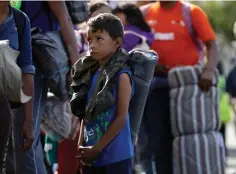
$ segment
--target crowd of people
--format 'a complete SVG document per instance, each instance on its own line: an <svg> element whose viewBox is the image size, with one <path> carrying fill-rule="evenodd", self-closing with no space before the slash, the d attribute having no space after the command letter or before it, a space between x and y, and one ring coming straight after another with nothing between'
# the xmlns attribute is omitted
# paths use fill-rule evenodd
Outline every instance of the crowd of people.
<svg viewBox="0 0 236 174"><path fill-rule="evenodd" d="M21 87L13 90L6 87L0 88L1 101L0 132L0 172L12 174L44 174L48 173L69 174L129 174L133 173L160 174L181 174L174 172L177 166L173 164L173 144L176 134L173 130L172 119L173 105L171 105L171 90L169 78L170 72L181 67L201 67L201 72L197 80L197 87L204 98L213 91L217 69L221 70L217 51L216 36L204 11L196 5L177 0L178 1L153 1L142 3L127 3L120 5L110 1L0 1L0 46L4 45L3 41L8 40L8 47L0 55L3 60L17 58L15 62L21 71L18 77L22 83ZM140 127L137 141L133 141L130 118L134 117L129 111L130 102L137 91L135 87L134 73L127 63L126 58L133 49L138 49L144 52L154 50L158 56L146 101ZM51 33L59 33L68 58L68 68L59 69L62 52L54 59L50 59L55 50L62 51L57 45L51 46L44 43L58 44L47 39ZM229 98L225 97L221 109L224 115L220 119L224 122L221 131L224 135L224 126L230 119L230 108L225 106ZM3 87L6 79L13 79L8 69L1 69L1 78ZM225 83L223 73L220 73L219 87L223 95ZM8 98L10 93L20 93L20 102ZM37 56L47 49L48 58ZM36 38L35 28L39 28L38 34L44 34L42 38ZM25 96L32 96L27 102L22 102ZM224 163L224 157L218 157L219 164ZM220 125L212 130L216 132L220 131ZM220 171L214 171L214 174L224 174ZM45 70L52 71L49 77ZM58 81L56 88L51 87ZM53 92L55 88L60 94ZM67 94L62 93L66 88ZM19 56L15 56L16 51Z"/></svg>

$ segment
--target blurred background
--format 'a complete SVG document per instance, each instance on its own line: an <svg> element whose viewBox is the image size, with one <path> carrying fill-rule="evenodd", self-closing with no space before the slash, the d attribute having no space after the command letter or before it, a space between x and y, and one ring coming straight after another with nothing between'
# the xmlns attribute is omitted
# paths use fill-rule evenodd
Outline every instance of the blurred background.
<svg viewBox="0 0 236 174"><path fill-rule="evenodd" d="M236 43L234 34L233 30L235 21L236 21L236 2L234 1L194 1L192 2L202 7L207 14L212 25L217 34L217 38L219 46L220 52L220 58L224 65L225 73L226 75L235 64L236 56Z"/></svg>
<svg viewBox="0 0 236 174"><path fill-rule="evenodd" d="M198 5L205 11L217 35L217 39L219 51L219 57L223 65L223 72L226 77L230 71L236 64L236 35L233 33L236 33L236 27L235 23L236 19L236 1L224 1L220 0L216 1L209 1L202 0L198 1L191 1L191 3ZM232 111L233 118L231 122L226 125L226 137L227 155L226 174L236 174L236 136L235 115ZM112 8L127 3L133 3L139 6L145 5L151 1L140 1L128 0L124 1L110 0L109 3ZM89 2L96 2L96 0L93 0Z"/></svg>
<svg viewBox="0 0 236 174"><path fill-rule="evenodd" d="M236 61L236 42L235 37L233 31L234 24L236 20L236 1L221 1L223 0L211 1L202 0L198 1L191 1L191 3L199 5L206 12L211 23L214 29L217 34L217 38L219 46L220 52L220 57L223 62L224 66L225 74L228 74L229 70L235 65ZM151 1L146 1L128 0L124 1L114 0L110 0L109 2L110 6L114 8L115 6L120 5L127 3L133 3L138 5L139 6L149 3ZM90 0L90 2L95 2L98 0Z"/></svg>
<svg viewBox="0 0 236 174"><path fill-rule="evenodd" d="M205 11L214 29L217 34L217 38L219 51L219 57L223 65L224 75L227 76L230 71L236 64L236 37L234 33L236 33L236 27L235 23L236 19L236 1L208 1L202 0L200 1L191 1L191 3L198 5ZM226 137L227 155L226 174L236 174L236 136L235 115L232 111L233 118L231 122L226 125ZM134 3L140 6L148 3L151 1L120 1L112 0L109 1L110 5L114 7L114 6L123 4L128 3Z"/></svg>

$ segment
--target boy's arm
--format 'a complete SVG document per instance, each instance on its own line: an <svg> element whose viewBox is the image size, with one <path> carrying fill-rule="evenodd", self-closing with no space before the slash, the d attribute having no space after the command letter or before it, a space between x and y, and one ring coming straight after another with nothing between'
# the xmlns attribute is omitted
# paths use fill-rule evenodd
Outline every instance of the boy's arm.
<svg viewBox="0 0 236 174"><path fill-rule="evenodd" d="M93 147L95 149L99 152L100 152L116 137L123 128L126 122L129 106L130 98L132 89L131 88L131 83L129 75L125 73L124 73L120 75L119 80L118 93L118 97L116 109L116 117L109 127L105 134L102 137Z"/></svg>

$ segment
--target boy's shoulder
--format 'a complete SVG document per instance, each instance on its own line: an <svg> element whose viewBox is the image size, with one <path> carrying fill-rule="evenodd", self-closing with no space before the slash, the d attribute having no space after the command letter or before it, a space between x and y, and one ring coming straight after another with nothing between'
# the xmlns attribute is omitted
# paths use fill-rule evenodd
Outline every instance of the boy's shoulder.
<svg viewBox="0 0 236 174"><path fill-rule="evenodd" d="M128 66L123 68L122 68L118 71L116 76L118 77L124 73L128 74L131 78L132 74L133 76L131 68Z"/></svg>
<svg viewBox="0 0 236 174"><path fill-rule="evenodd" d="M132 90L132 96L134 92L134 84L133 73L130 67L125 67L127 68L123 68L119 71L118 72L116 76L116 87L117 89L117 85L122 81L120 80L124 80L126 81L127 79L127 75L125 78L124 74L128 75L129 81L130 79L130 83Z"/></svg>

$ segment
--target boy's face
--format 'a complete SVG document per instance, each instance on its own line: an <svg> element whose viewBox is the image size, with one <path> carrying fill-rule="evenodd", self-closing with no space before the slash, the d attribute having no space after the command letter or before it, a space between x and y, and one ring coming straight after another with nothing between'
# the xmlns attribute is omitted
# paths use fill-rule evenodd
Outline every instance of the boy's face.
<svg viewBox="0 0 236 174"><path fill-rule="evenodd" d="M104 30L97 30L95 33L89 26L88 35L89 50L91 57L92 55L93 59L100 61L108 58L113 55L120 46L121 46L122 40L121 38L113 39L109 34L109 33Z"/></svg>

